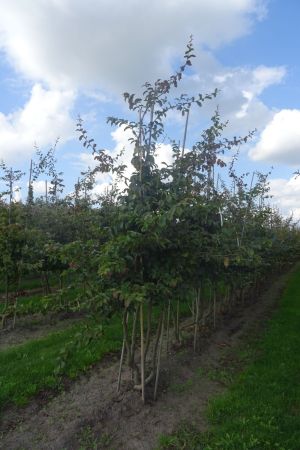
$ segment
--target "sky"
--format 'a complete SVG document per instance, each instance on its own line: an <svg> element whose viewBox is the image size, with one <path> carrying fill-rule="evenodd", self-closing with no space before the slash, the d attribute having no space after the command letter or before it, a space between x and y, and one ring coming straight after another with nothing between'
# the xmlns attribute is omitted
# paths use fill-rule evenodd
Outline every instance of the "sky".
<svg viewBox="0 0 300 450"><path fill-rule="evenodd" d="M91 155L79 144L76 122L79 114L84 120L85 127L101 148L107 149L114 154L125 146L125 161L130 166L130 147L127 134L121 129L112 129L106 123L106 116L128 117L128 112L122 98L123 91L138 92L144 82L166 77L180 64L189 36L193 35L196 56L192 68L185 76L178 92L205 93L217 88L221 91L216 100L191 113L188 144L198 139L217 105L224 121L228 121L226 136L243 135L255 129L254 139L241 150L239 167L243 172L271 171L270 182L271 202L286 215L292 214L300 220L300 177L295 177L294 172L300 168L300 80L299 39L300 3L296 0L123 0L0 0L0 159L16 169L28 170L36 145L44 151L52 147L59 136L56 153L58 161L58 169L64 171L67 189L71 191L79 173L93 163ZM174 115L168 119L168 128L172 136L182 136L184 124L180 117ZM159 164L170 161L170 145L162 141L157 158ZM95 192L101 193L110 182L107 176L98 177ZM35 184L36 195L44 195L44 181L42 176ZM15 196L26 197L25 179L22 190Z"/></svg>

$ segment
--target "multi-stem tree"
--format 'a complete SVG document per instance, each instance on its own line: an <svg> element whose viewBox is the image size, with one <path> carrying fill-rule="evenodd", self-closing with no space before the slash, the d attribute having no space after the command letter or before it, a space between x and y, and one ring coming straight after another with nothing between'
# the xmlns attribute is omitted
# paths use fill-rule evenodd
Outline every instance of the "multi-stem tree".
<svg viewBox="0 0 300 450"><path fill-rule="evenodd" d="M212 298L216 298L217 280L224 271L223 261L228 254L220 243L220 238L225 232L222 211L227 209L226 197L218 191L216 184L216 171L225 167L221 154L249 140L251 133L243 138L229 140L221 137L224 126L217 111L213 117L211 126L201 134L201 138L193 146L187 146L187 131L192 108L202 106L203 102L216 96L218 92L190 97L183 95L174 99L172 89L177 87L186 68L192 64L193 47L190 41L185 54L185 62L176 74L165 80L157 80L154 84L146 83L143 95L139 97L125 92L124 97L131 111L137 113L137 121L132 121L110 117L107 121L112 125L121 126L131 131L133 148L132 163L134 170L126 190L116 198L116 214L112 216L111 231L99 254L99 270L101 287L112 299L112 304L119 303L123 310L123 321L124 339L121 363L126 349L128 364L132 371L136 389L141 389L145 401L145 385L155 378L155 393L157 386L159 358L165 319L168 331L170 316L173 315L176 338L180 339L179 330L180 299L185 291L193 289L197 292L196 308L199 312L200 285L211 283ZM155 163L155 155L165 128L165 119L168 113L175 110L182 113L185 118L184 134L181 146L173 144L173 164L160 170ZM87 132L79 121L80 138L86 147L91 147L99 163L97 170L123 173L115 160L102 150L97 150L97 146L92 139L88 139ZM236 231L228 227L230 245L235 242L234 252L238 254L240 245L235 236ZM160 310L159 320L154 324L154 308ZM199 316L197 312L195 331L196 341ZM216 313L216 303L214 299L214 321ZM248 205L244 213L250 214ZM137 359L137 347L141 355Z"/></svg>

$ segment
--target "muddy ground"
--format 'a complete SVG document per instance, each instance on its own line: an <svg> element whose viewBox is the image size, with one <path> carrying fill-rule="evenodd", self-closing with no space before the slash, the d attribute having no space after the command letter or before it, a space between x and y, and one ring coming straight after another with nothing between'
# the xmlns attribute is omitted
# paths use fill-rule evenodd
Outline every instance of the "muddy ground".
<svg viewBox="0 0 300 450"><path fill-rule="evenodd" d="M204 415L209 400L226 389L226 380L222 377L210 375L237 364L237 351L246 336L260 332L277 303L287 280L287 275L278 278L260 298L236 310L233 316L225 315L220 319L215 331L201 338L200 349L196 355L188 348L173 353L163 359L159 396L156 402L151 401L153 387L147 390L148 402L144 407L140 398L140 394L127 389L126 378L123 382L120 394L116 394L117 386L116 376L118 365L118 357L113 355L100 363L87 375L82 376L52 398L47 395L41 396L22 409L12 408L6 411L0 425L0 450L88 450L92 449L129 450L152 450L157 446L159 435L174 432L182 422L192 423L201 431L206 430L208 425Z"/></svg>

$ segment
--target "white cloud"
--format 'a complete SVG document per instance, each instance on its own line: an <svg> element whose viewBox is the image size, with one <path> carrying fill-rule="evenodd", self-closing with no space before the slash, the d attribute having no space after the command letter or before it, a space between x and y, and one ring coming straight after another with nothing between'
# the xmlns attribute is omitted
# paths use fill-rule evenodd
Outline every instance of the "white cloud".
<svg viewBox="0 0 300 450"><path fill-rule="evenodd" d="M190 33L194 34L196 44L208 46L214 48L232 41L250 32L254 22L261 19L266 11L266 0L152 0L131 0L110 2L106 0L90 0L86 2L79 0L28 0L24 1L16 0L0 0L1 13L0 20L0 46L17 71L29 80L46 82L51 86L99 87L105 90L113 90L119 92L132 86L138 86L145 81L168 73L170 59L182 54L183 47Z"/></svg>
<svg viewBox="0 0 300 450"><path fill-rule="evenodd" d="M253 84L254 90L257 95L261 93L265 89L271 85L281 82L286 73L286 69L282 66L278 67L274 67L258 66L253 72Z"/></svg>
<svg viewBox="0 0 300 450"><path fill-rule="evenodd" d="M155 0L131 0L110 2L106 0L90 0L86 2L79 0L9 0L0 0L0 48L8 61L22 77L35 84L30 98L24 108L9 115L0 114L0 157L16 159L16 152L29 155L36 140L41 147L53 143L58 135L66 140L73 136L75 126L69 117L78 91L100 103L110 102L116 93L131 89L135 90L145 81L169 75L173 62L182 57L188 36L193 32L197 58L193 61L194 69L200 76L186 76L182 84L182 91L207 92L219 86L221 93L214 105L220 104L221 117L229 121L228 133L244 134L255 128L262 129L272 118L274 113L259 98L262 92L271 85L281 82L285 74L284 67L224 68L212 55L213 49L226 44L250 32L255 22L265 17L267 0ZM124 159L130 175L131 154L128 148L127 138L121 138L118 130L112 135L116 143L116 151L125 144L126 149ZM206 120L211 114L211 106L204 106L203 111ZM191 116L191 121L199 127L198 116ZM169 150L167 146L160 151L167 159ZM90 116L96 116L93 110Z"/></svg>
<svg viewBox="0 0 300 450"><path fill-rule="evenodd" d="M46 195L46 180L40 180L36 181L33 181L32 184L33 190L35 197L44 196ZM48 186L47 189L48 191Z"/></svg>
<svg viewBox="0 0 300 450"><path fill-rule="evenodd" d="M20 202L22 199L21 187L19 186L15 186L15 187L13 191L13 201L16 202Z"/></svg>
<svg viewBox="0 0 300 450"><path fill-rule="evenodd" d="M96 161L93 156L92 153L82 152L77 156L76 154L76 158L75 165L80 167L82 170L86 170L88 167L92 169L96 166Z"/></svg>
<svg viewBox="0 0 300 450"><path fill-rule="evenodd" d="M230 68L222 67L212 56L208 57L201 55L195 62L195 66L199 75L193 76L193 82L191 88L192 92L206 92L218 88L220 92L216 99L212 102L204 103L203 112L210 115L212 111L218 104L222 120L229 120L228 128L228 132L236 134L247 134L248 131L255 129L262 130L273 116L274 112L263 103L259 97L264 90L283 81L287 70L283 66L275 67L265 67L267 66Z"/></svg>
<svg viewBox="0 0 300 450"><path fill-rule="evenodd" d="M251 71L242 69L240 74L237 71L237 77L232 77L230 79L234 81L239 81L238 77L243 78L239 75L243 75L246 80L248 76L248 83L243 82L247 85L246 88L241 90L244 100L244 102L241 106L240 110L236 114L236 119L242 119L247 116L248 113L253 115L253 110L257 109L256 110L264 104L258 100L258 96L267 88L272 85L280 83L283 79L286 73L286 69L283 67L271 67L259 66ZM237 78L236 80L233 78ZM261 122L259 125L261 126Z"/></svg>
<svg viewBox="0 0 300 450"><path fill-rule="evenodd" d="M156 149L155 157L155 161L159 168L165 167L165 164L162 163L171 164L173 160L173 153L172 146L169 144L159 144Z"/></svg>
<svg viewBox="0 0 300 450"><path fill-rule="evenodd" d="M0 159L4 159L7 162L12 162L24 160L33 153L35 142L40 146L45 146L54 143L59 136L62 142L66 141L74 136L74 124L70 117L70 111L73 105L74 95L73 91L48 90L44 89L40 84L35 84L32 89L30 97L24 107L10 114L6 115L0 112Z"/></svg>
<svg viewBox="0 0 300 450"><path fill-rule="evenodd" d="M270 121L262 132L259 140L255 147L249 153L251 158L256 161L268 161L274 163L284 163L290 165L300 165L300 110L283 109L274 115L271 121Z"/></svg>
<svg viewBox="0 0 300 450"><path fill-rule="evenodd" d="M40 89L44 95L36 95L39 112L28 114L27 123L23 125L18 118L20 111L9 116L0 115L0 139L4 136L8 141L4 156L12 155L20 148L31 148L35 140L41 145L47 145L59 135L70 136L74 127L70 122L69 113L75 99L75 92L80 92L98 102L107 103L117 94L128 89L136 90L145 81L169 75L173 61L182 56L188 36L193 32L197 57L194 61L194 70L201 75L186 77L182 84L182 91L205 92L212 90L217 86L222 90L216 102L220 104L222 117L230 122L228 131L243 135L251 129L262 127L272 118L272 112L259 100L259 95L269 86L282 80L286 69L279 67L236 68L223 68L210 52L215 48L224 45L250 32L254 23L265 16L267 0L154 0L150 2L146 0L115 0L115 5L105 0L90 0L86 3L79 0L22 0L0 0L0 48L16 71L29 81L36 83L29 103L33 102L35 90ZM58 106L48 113L52 106L45 99L47 91L47 99L56 93L61 99L60 115ZM208 118L211 114L211 109L205 106L202 111ZM49 87L46 92L39 83ZM22 111L30 109L28 103Z"/></svg>
<svg viewBox="0 0 300 450"><path fill-rule="evenodd" d="M105 182L101 183L96 184L92 191L92 196L95 200L98 196L101 196L107 194L111 189L111 183Z"/></svg>
<svg viewBox="0 0 300 450"><path fill-rule="evenodd" d="M279 208L279 209L285 216L289 216L293 214L294 219L299 220L300 218L300 177L294 176L289 179L278 178L270 180L270 194L274 196L271 201L271 204Z"/></svg>

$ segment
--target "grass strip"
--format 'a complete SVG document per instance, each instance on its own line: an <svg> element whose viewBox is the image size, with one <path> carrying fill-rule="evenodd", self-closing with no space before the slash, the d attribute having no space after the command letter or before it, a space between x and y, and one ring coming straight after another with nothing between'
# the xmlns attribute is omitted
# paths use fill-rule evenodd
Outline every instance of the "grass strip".
<svg viewBox="0 0 300 450"><path fill-rule="evenodd" d="M43 283L41 277L38 276L34 274L31 276L26 274L23 278L22 276L20 284L17 288L17 286L15 282L10 284L9 286L9 290L11 294L15 292L15 290L20 290L20 291L24 290L37 289L43 289ZM56 274L50 274L49 276L49 280L50 286L58 286L59 282L58 277ZM0 295L4 295L6 291L4 279L0 279Z"/></svg>
<svg viewBox="0 0 300 450"><path fill-rule="evenodd" d="M270 321L263 337L259 342L251 343L253 353L256 357L243 373L239 374L227 392L211 401L208 410L208 415L211 425L211 430L207 433L199 433L194 427L184 426L173 435L161 437L160 449L213 450L300 450L300 268L291 277L282 298L278 309Z"/></svg>
<svg viewBox="0 0 300 450"><path fill-rule="evenodd" d="M87 345L76 339L78 335L86 333L87 322L85 321L76 324L64 330L50 334L43 338L25 343L4 351L0 352L0 409L10 404L24 405L32 397L44 389L51 388L56 388L60 386L63 375L73 378L81 372L91 367L91 365L100 360L106 353L117 350L121 347L122 339L122 330L120 321L117 317L112 319L109 325L105 326L103 334L99 339L91 339ZM72 346L75 338L76 347ZM91 329L95 325L90 325Z"/></svg>
<svg viewBox="0 0 300 450"><path fill-rule="evenodd" d="M99 324L92 321L83 320L61 331L49 334L45 337L18 345L0 352L0 410L10 404L23 405L27 403L29 399L45 389L60 387L63 375L74 379L80 373L88 369L95 363L101 360L104 355L121 349L123 336L122 323L120 316L115 315L103 326L101 335L95 335L99 329ZM181 314L186 314L188 310L187 302L183 302L180 306ZM157 318L160 313L160 308L154 307L153 315Z"/></svg>
<svg viewBox="0 0 300 450"><path fill-rule="evenodd" d="M72 288L63 293L61 300L56 292L48 295L34 294L29 296L19 297L17 301L16 312L17 310L17 317L25 316L32 314L41 313L45 314L49 312L70 311L78 310L81 308L77 306L76 298L79 296L79 288ZM9 311L13 316L14 309L14 305L12 302L7 308L4 302L0 304L0 314Z"/></svg>

